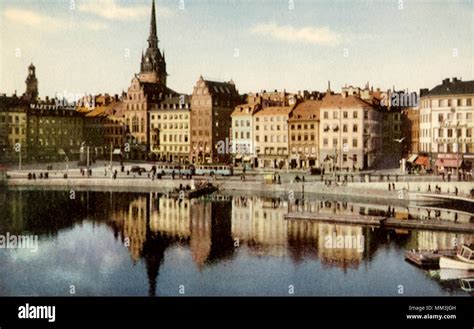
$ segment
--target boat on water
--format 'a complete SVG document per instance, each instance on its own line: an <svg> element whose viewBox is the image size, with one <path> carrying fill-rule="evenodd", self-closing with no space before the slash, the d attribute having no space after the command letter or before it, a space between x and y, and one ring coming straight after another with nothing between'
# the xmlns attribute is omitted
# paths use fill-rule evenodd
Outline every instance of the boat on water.
<svg viewBox="0 0 474 329"><path fill-rule="evenodd" d="M218 187L209 183L204 185L199 186L194 189L176 189L168 195L171 197L176 198L186 198L188 199L195 198L206 195L211 194L217 191L218 191Z"/></svg>
<svg viewBox="0 0 474 329"><path fill-rule="evenodd" d="M463 270L474 271L474 245L471 244L470 246L464 245L457 251L456 255L451 257L445 256L440 257L439 261L439 265L441 269L456 269Z"/></svg>

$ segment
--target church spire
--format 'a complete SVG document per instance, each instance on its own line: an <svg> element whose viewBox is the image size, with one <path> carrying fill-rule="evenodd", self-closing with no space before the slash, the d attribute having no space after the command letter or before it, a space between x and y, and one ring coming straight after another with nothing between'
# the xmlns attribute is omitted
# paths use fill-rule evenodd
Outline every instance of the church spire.
<svg viewBox="0 0 474 329"><path fill-rule="evenodd" d="M156 22L155 5L155 1L153 0L152 5L151 19L150 26L150 34L148 40L149 48L152 48L157 49L158 47L158 42L157 33Z"/></svg>

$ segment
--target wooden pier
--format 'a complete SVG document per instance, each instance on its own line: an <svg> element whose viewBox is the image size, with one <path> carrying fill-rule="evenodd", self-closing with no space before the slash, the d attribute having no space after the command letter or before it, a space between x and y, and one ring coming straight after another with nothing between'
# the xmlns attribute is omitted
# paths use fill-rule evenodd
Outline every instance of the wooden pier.
<svg viewBox="0 0 474 329"><path fill-rule="evenodd" d="M342 214L329 214L319 213L297 212L292 212L285 215L285 219L290 220L304 220L317 221L338 224L361 225L366 226L392 228L395 229L399 228L425 230L431 230L457 232L470 233L474 233L474 224L468 223L455 223L450 221L407 219L399 219L380 216L371 216L355 214L354 215Z"/></svg>

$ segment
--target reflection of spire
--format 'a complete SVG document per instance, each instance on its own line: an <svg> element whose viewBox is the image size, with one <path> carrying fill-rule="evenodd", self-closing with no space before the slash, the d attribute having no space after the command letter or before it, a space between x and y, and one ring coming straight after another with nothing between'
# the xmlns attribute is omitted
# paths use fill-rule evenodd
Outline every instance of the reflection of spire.
<svg viewBox="0 0 474 329"><path fill-rule="evenodd" d="M148 294L150 296L156 296L156 286L157 278L159 273L159 269L164 259L164 253L167 248L169 244L168 239L161 236L154 235L148 229L146 240L143 246L142 256L144 259L146 266L149 287Z"/></svg>

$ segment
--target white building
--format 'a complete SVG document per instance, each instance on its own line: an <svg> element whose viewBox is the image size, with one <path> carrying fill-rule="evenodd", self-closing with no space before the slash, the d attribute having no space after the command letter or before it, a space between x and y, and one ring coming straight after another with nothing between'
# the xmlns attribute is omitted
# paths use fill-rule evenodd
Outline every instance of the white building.
<svg viewBox="0 0 474 329"><path fill-rule="evenodd" d="M455 169L470 168L474 159L474 141L473 137L474 123L474 81L462 81L456 78L450 79L443 79L442 84L438 85L428 92L422 95L421 99L420 118L420 151L429 154L432 166L439 171L444 172L449 172Z"/></svg>
<svg viewBox="0 0 474 329"><path fill-rule="evenodd" d="M237 105L231 116L232 116L232 127L231 131L232 151L235 165L244 164L252 166L257 166L254 139L254 114L261 109L261 104L257 103L252 104Z"/></svg>

